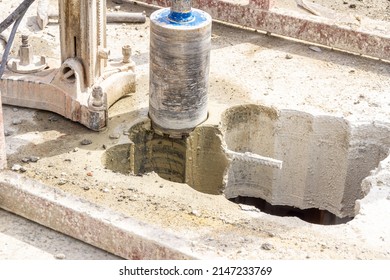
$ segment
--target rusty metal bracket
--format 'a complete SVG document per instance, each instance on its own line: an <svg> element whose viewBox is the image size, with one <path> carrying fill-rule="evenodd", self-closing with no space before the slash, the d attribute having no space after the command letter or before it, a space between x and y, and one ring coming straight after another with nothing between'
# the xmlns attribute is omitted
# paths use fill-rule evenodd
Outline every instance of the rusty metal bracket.
<svg viewBox="0 0 390 280"><path fill-rule="evenodd" d="M278 0L249 0L244 4L237 4L232 0L228 1L216 0L192 0L193 7L202 9L210 14L214 19L283 36L297 39L345 51L386 60L390 59L390 22L379 21L363 17L356 19L353 23L349 20L342 20L349 17L341 15L329 18L329 17L301 13L276 7L274 4ZM169 6L169 0L140 0L138 1L164 7Z"/></svg>

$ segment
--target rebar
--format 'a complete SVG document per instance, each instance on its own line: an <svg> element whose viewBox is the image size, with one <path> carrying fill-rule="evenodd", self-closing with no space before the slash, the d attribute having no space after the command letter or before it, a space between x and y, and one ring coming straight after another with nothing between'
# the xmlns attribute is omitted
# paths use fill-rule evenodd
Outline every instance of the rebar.
<svg viewBox="0 0 390 280"><path fill-rule="evenodd" d="M238 160L238 161L254 163L260 165L267 166L273 168L282 169L282 165L283 161L277 160L272 158L266 157L256 154L249 152L245 152L243 153L232 151L228 149L224 149L227 154L232 157L233 160Z"/></svg>

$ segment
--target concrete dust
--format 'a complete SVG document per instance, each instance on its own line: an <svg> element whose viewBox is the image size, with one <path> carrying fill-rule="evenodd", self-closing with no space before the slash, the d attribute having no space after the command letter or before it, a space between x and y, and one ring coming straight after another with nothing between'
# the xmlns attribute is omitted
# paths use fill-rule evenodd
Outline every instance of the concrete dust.
<svg viewBox="0 0 390 280"><path fill-rule="evenodd" d="M206 258L259 259L390 259L390 250L386 245L390 239L390 226L387 221L390 214L390 179L388 161L382 162L380 167L365 181L370 191L367 196L358 203L360 213L348 224L333 226L322 226L309 224L294 217L276 217L260 212L243 210L240 206L229 201L222 195L213 195L199 192L185 184L166 181L154 172L133 176L126 174L127 167L110 168L106 161L121 154L120 162L127 159L122 150L107 157L107 151L121 145L126 149L130 144L129 131L135 125L143 121L147 122L148 92L148 58L149 24L148 20L144 25L109 24L107 28L109 46L113 58L121 56L121 46L128 44L132 46L137 76L137 92L118 101L109 111L109 121L107 130L96 133L53 113L3 105L5 124L8 164L9 169L15 164L22 164L26 170L23 175L144 222L152 224L177 235L190 244L195 255ZM210 77L210 116L204 127L218 127L222 112L231 106L251 103L278 109L286 109L342 117L350 121L387 122L390 113L390 65L384 62L322 48L321 53L309 50L308 45L262 34L254 31L237 29L215 23L213 29ZM35 12L33 5L20 32L29 32L33 38L32 43L37 53L59 59L59 37L57 24L50 24L41 32L31 19ZM389 1L367 1L348 1L356 4L355 10L387 20ZM342 11L350 9L340 1L314 1L325 6ZM15 1L1 1L0 6L0 19L5 17ZM126 3L120 8L125 11L151 11L143 6ZM32 156L39 157L39 161L23 163L21 159ZM80 143L85 139L92 141L88 146ZM109 0L108 7L113 8L114 4ZM20 124L12 124L14 120L21 120ZM213 161L210 169L216 168ZM46 46L52 46L47 53Z"/></svg>

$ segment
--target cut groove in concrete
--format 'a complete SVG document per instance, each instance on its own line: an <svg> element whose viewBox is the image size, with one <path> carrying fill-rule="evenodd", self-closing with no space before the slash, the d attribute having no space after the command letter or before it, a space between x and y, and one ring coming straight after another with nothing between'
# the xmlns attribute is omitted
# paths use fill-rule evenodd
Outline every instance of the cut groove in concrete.
<svg viewBox="0 0 390 280"><path fill-rule="evenodd" d="M259 105L242 105L227 109L223 114L220 127L198 126L188 137L181 139L173 139L155 134L151 127L149 120L134 125L129 132L130 144L123 144L109 148L102 158L106 168L126 174L139 175L155 172L162 178L173 182L184 183L201 192L209 194L223 194L228 199L243 197L263 199L268 205L292 207L300 210L313 209L336 216L330 218L328 224L348 221L356 215L355 202L365 196L368 191L361 187L361 182L388 154L390 130L387 124L376 125L354 124L342 118L320 115L316 116L308 113L290 110L279 110ZM224 151L224 147L237 152L249 152L283 161L283 169L277 169L252 163L229 159Z"/></svg>
<svg viewBox="0 0 390 280"><path fill-rule="evenodd" d="M290 110L277 110L257 105L243 105L228 109L223 116L222 129L227 148L239 152L251 152L283 161L283 168L279 170L270 168L266 166L259 166L244 162L232 161L226 173L224 194L229 199L239 197L247 197L260 198L273 205L282 205L305 209L317 208L321 210L326 210L341 218L356 216L355 204L356 200L363 198L368 192L361 187L362 180L369 175L370 171L376 168L381 160L385 159L388 155L390 133L388 124L370 125L353 124L342 118L320 115L316 116L308 113Z"/></svg>
<svg viewBox="0 0 390 280"><path fill-rule="evenodd" d="M201 192L211 194L221 194L223 187L223 177L228 161L222 150L222 144L220 134L216 128L204 126L196 128L188 137L181 139L173 139L155 134L150 125L150 121L145 121L137 124L131 128L129 132L130 144L124 144L113 146L104 153L103 158L103 163L108 169L125 174L140 175L152 172L156 173L162 178L173 182L184 183Z"/></svg>

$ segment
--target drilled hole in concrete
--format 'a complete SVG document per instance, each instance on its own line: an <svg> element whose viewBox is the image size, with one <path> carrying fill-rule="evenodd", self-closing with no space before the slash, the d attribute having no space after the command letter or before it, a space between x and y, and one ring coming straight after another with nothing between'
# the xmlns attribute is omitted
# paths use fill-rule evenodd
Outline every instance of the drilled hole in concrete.
<svg viewBox="0 0 390 280"><path fill-rule="evenodd" d="M346 223L352 220L354 217L348 217L340 218L330 212L326 210L321 210L317 208L304 209L304 210L295 207L283 205L279 205L274 206L264 200L264 199L252 197L245 197L239 196L239 197L228 199L231 201L240 204L250 205L255 207L262 212L273 215L277 216L286 217L296 217L304 221L315 224L324 225L336 225Z"/></svg>
<svg viewBox="0 0 390 280"><path fill-rule="evenodd" d="M131 133L130 138L134 143L131 147L130 160L130 168L131 172L138 175L152 172L156 172L161 178L171 181L181 183L185 183L186 153L186 139L172 139L155 134L152 130L137 130L137 133Z"/></svg>
<svg viewBox="0 0 390 280"><path fill-rule="evenodd" d="M390 126L386 123L374 123L370 122L353 124L342 118L321 115L317 116L299 111L287 110L277 111L271 108L255 105L246 105L229 108L224 114L222 124L222 132L228 149L238 152L249 152L284 161L282 169L277 169L252 163L233 160L226 172L224 195L229 199L239 198L240 203L252 202L256 199L261 199L265 202L256 201L255 204L268 206L259 208L263 210L269 209L271 214L276 213L281 215L295 213L312 221L314 216L329 215L336 215L328 219L340 222L347 221L358 213L356 201L363 198L370 190L362 184L363 179L370 175L370 171L375 169L381 161L388 156L390 144Z"/></svg>
<svg viewBox="0 0 390 280"><path fill-rule="evenodd" d="M156 135L151 128L149 119L134 125L129 132L129 144L115 146L107 150L103 158L106 167L114 171L127 174L138 175L155 172L162 178L173 182L184 183L201 192L209 194L223 194L226 198L245 203L261 198L264 202L256 201L256 204L267 206L258 208L276 215L295 215L309 221L324 224L335 224L348 221L359 212L355 202L365 197L370 188L361 183L389 154L390 142L390 125L386 123L374 123L370 122L353 124L342 118L320 115L319 116L292 110L277 111L271 108L257 105L246 105L229 108L223 115L220 127L199 126L184 139L172 139ZM248 152L283 161L283 169L277 169L247 161L236 160L228 157L225 149L241 153Z"/></svg>
<svg viewBox="0 0 390 280"><path fill-rule="evenodd" d="M173 139L155 134L150 125L150 120L139 123L132 127L129 132L130 144L118 145L109 149L104 153L103 160L104 165L109 169L126 174L141 175L153 172L157 173L160 177L166 180L178 183L184 183L201 192L211 194L221 194L223 189L223 175L228 163L227 158L221 148L222 145L219 130L213 127L197 127L189 136L182 139Z"/></svg>

